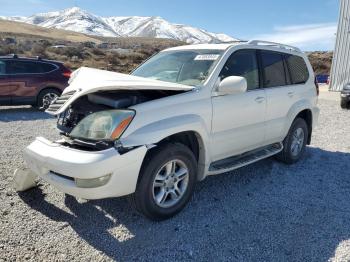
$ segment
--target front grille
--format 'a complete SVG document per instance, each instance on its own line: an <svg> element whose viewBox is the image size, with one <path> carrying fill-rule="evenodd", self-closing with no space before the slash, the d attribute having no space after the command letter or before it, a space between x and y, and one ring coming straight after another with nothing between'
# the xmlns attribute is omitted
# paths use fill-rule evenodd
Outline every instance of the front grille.
<svg viewBox="0 0 350 262"><path fill-rule="evenodd" d="M59 97L52 103L51 103L49 107L46 111L49 113L53 113L59 110L70 98L74 95L76 91L71 91Z"/></svg>

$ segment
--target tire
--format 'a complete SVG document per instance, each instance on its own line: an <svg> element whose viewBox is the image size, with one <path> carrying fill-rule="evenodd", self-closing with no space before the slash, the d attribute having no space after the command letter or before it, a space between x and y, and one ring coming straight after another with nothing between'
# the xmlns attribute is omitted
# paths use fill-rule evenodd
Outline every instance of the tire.
<svg viewBox="0 0 350 262"><path fill-rule="evenodd" d="M348 107L348 103L345 99L341 99L340 105L342 109L347 109Z"/></svg>
<svg viewBox="0 0 350 262"><path fill-rule="evenodd" d="M141 169L139 180L135 192L131 197L132 202L137 211L152 220L157 221L164 220L174 216L182 210L189 201L193 193L197 178L197 162L194 155L190 149L184 145L179 143L168 143L156 148L146 156L144 163ZM171 179L179 178L177 182ZM186 170L188 175L184 175ZM171 178L172 173L175 178ZM173 173L169 171L175 171Z"/></svg>
<svg viewBox="0 0 350 262"><path fill-rule="evenodd" d="M305 149L308 137L308 127L304 119L300 118L296 118L293 122L289 131L286 137L283 142L284 149L278 154L276 156L277 159L287 164L291 164L295 163L303 156ZM298 142L296 146L296 141ZM298 141L297 136L299 139Z"/></svg>
<svg viewBox="0 0 350 262"><path fill-rule="evenodd" d="M40 92L37 98L37 107L41 110L46 110L49 106L52 101L61 94L58 90L51 88L47 88L49 89L45 89Z"/></svg>

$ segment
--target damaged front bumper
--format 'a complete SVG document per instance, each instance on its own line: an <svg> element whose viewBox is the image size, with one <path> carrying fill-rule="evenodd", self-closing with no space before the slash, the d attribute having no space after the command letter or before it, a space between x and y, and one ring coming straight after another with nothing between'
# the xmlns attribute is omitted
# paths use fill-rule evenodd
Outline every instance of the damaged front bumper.
<svg viewBox="0 0 350 262"><path fill-rule="evenodd" d="M74 196L86 199L98 199L123 196L135 192L139 172L145 155L147 151L147 146L142 146L138 147L124 154L119 154L117 150L113 148L101 151L84 151L64 146L41 137L39 137L26 148L24 153L24 157L29 168L32 172L63 192Z"/></svg>

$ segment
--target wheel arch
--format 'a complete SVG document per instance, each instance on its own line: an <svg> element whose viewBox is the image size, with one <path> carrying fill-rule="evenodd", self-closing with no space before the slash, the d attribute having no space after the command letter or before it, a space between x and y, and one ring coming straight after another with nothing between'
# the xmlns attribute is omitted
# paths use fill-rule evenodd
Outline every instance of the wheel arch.
<svg viewBox="0 0 350 262"><path fill-rule="evenodd" d="M46 86L40 89L41 90L37 93L36 98L36 105L38 102L38 100L41 94L45 91L51 89L56 91L60 93L61 95L63 91L58 87L53 85L49 85L47 86Z"/></svg>
<svg viewBox="0 0 350 262"><path fill-rule="evenodd" d="M154 143L155 146L149 149L143 161L147 161L149 155L151 155L153 151L162 146L168 143L179 143L184 145L190 149L193 153L197 161L197 167L198 165L197 174L197 180L203 180L205 176L205 164L208 157L207 148L203 139L201 135L197 131L193 130L183 131L178 133L172 134L162 139L156 143Z"/></svg>
<svg viewBox="0 0 350 262"><path fill-rule="evenodd" d="M306 122L308 129L308 136L307 143L309 146L311 142L312 130L313 122L313 118L311 109L305 109L301 111L296 115L295 119L298 118L304 119L305 123Z"/></svg>
<svg viewBox="0 0 350 262"><path fill-rule="evenodd" d="M301 99L303 100L300 100L291 107L287 114L286 120L284 128L283 138L286 137L292 124L296 118L300 117L300 118L304 119L307 124L309 133L308 136L307 144L311 144L311 138L313 127L314 117L312 108L314 108L310 100L306 99Z"/></svg>

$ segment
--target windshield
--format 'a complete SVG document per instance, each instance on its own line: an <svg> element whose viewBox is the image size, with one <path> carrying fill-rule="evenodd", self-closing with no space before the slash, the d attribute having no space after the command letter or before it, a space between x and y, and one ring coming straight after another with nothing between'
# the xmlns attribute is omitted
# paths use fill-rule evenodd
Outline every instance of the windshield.
<svg viewBox="0 0 350 262"><path fill-rule="evenodd" d="M182 50L180 51L167 51L159 53L151 58L136 69L132 74L132 75L154 79L163 81L195 86L204 83L216 63L219 59L222 53L222 50Z"/></svg>

